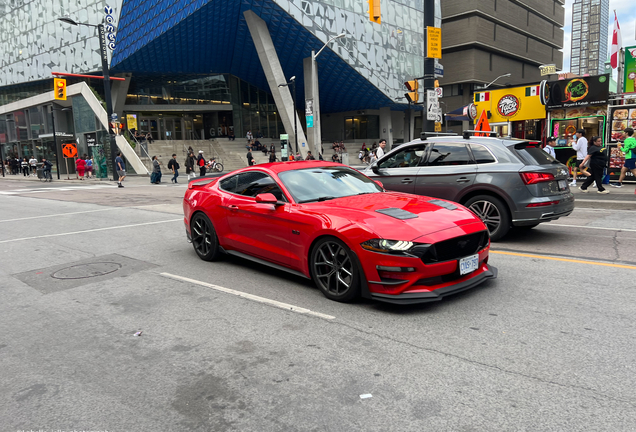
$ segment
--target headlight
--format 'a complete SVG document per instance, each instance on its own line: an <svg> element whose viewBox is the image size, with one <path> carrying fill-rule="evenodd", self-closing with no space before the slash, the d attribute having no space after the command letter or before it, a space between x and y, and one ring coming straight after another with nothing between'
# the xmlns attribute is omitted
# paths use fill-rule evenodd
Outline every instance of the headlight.
<svg viewBox="0 0 636 432"><path fill-rule="evenodd" d="M409 241L390 240L382 239L371 239L360 244L365 249L371 251L383 253L388 253L401 254L407 251L413 247L414 243Z"/></svg>

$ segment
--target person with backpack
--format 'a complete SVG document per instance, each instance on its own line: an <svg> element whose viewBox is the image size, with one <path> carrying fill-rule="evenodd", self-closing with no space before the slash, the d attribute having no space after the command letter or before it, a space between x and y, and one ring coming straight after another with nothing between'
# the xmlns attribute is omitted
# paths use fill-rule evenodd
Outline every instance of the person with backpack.
<svg viewBox="0 0 636 432"><path fill-rule="evenodd" d="M177 179L179 175L178 170L180 167L176 159L177 154L173 154L172 157L168 163L168 169L172 170L173 175L173 179L172 177L171 182L178 183Z"/></svg>
<svg viewBox="0 0 636 432"><path fill-rule="evenodd" d="M203 155L203 151L201 150L200 149L197 159L197 165L199 166L200 172L200 176L202 177L206 175L206 161Z"/></svg>
<svg viewBox="0 0 636 432"><path fill-rule="evenodd" d="M93 161L92 157L88 157L87 155L83 155L85 156L86 164L86 174L87 178L92 178L93 166Z"/></svg>
<svg viewBox="0 0 636 432"><path fill-rule="evenodd" d="M42 164L43 176L44 178L50 180L48 181L52 181L51 171L52 165L52 163L47 160L45 159L47 158L42 158Z"/></svg>
<svg viewBox="0 0 636 432"><path fill-rule="evenodd" d="M582 166L589 162L589 166L591 170L591 174L580 187L581 192L586 193L588 192L587 188L595 181L598 188L597 194L609 194L608 190L604 188L602 184L603 172L607 162L606 155L602 152L603 148L602 139L598 136L593 136L591 142L591 144L587 150L587 155L581 163L580 166Z"/></svg>

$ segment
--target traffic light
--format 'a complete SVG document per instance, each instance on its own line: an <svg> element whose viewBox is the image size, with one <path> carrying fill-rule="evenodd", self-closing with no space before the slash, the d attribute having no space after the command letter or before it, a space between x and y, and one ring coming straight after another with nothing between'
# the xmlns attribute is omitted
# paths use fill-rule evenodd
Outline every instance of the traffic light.
<svg viewBox="0 0 636 432"><path fill-rule="evenodd" d="M404 83L405 87L410 91L407 93L405 93L405 96L409 102L413 103L417 103L419 98L418 90L419 86L418 80L412 80Z"/></svg>
<svg viewBox="0 0 636 432"><path fill-rule="evenodd" d="M369 10L367 11L369 14L370 21L375 22L373 23L381 24L381 13L380 0L366 0L369 5Z"/></svg>
<svg viewBox="0 0 636 432"><path fill-rule="evenodd" d="M66 81L65 79L58 78L54 78L54 99L57 100L67 100Z"/></svg>

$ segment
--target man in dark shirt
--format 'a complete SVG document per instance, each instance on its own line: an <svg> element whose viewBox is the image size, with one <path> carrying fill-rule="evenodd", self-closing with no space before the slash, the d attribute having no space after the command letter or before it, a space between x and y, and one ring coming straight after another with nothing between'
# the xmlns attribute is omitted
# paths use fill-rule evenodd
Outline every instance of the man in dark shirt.
<svg viewBox="0 0 636 432"><path fill-rule="evenodd" d="M589 160L589 165L591 170L591 174L580 187L580 191L586 193L588 192L588 187L595 181L598 189L597 193L602 194L607 194L610 192L602 186L603 173L606 163L606 157L603 151L603 147L602 138L598 136L594 136L590 142L591 144L587 150L587 155L581 163L579 167L583 167Z"/></svg>
<svg viewBox="0 0 636 432"><path fill-rule="evenodd" d="M122 183L126 176L126 168L125 163L122 157L121 156L121 152L117 152L117 156L115 160L117 169L117 172L119 176L118 187L122 188L123 187L124 187Z"/></svg>
<svg viewBox="0 0 636 432"><path fill-rule="evenodd" d="M168 169L170 169L173 173L174 174L172 179L170 180L173 182L178 184L177 179L179 175L178 170L180 166L176 159L177 154L173 154L171 159L168 163Z"/></svg>
<svg viewBox="0 0 636 432"><path fill-rule="evenodd" d="M248 163L249 166L251 166L255 164L251 150L252 149L248 149L248 152L246 156Z"/></svg>

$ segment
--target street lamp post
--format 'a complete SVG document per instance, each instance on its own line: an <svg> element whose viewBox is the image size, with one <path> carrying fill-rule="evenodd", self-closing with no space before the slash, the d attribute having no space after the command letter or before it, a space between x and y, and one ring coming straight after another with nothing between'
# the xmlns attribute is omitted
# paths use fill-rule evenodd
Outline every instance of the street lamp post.
<svg viewBox="0 0 636 432"><path fill-rule="evenodd" d="M482 88L485 89L486 89L495 82L499 79L503 77L510 77L511 75L511 73L507 73L502 75L501 75L496 78L484 87Z"/></svg>
<svg viewBox="0 0 636 432"><path fill-rule="evenodd" d="M3 147L1 142L0 145L0 162L2 173L2 177L5 177L5 167L3 153ZM7 127L8 121L5 119L0 119L1 120L5 122L5 136L8 137L8 131Z"/></svg>
<svg viewBox="0 0 636 432"><path fill-rule="evenodd" d="M108 60L106 39L104 25L101 23L97 25L83 23L79 23L67 17L57 19L61 21L75 26L80 25L97 28L99 34L100 52L102 64L102 70L104 78L104 93L106 105L107 117L107 129L109 137L111 162L113 169L113 180L118 181L117 166L115 161L116 155L116 142L114 134L111 133L110 125L111 117L113 112Z"/></svg>
<svg viewBox="0 0 636 432"><path fill-rule="evenodd" d="M315 132L313 133L314 151L318 154L320 153L321 143L321 131L320 110L319 89L319 85L317 73L317 58L326 47L333 41L337 39L343 38L347 35L344 33L339 34L339 35L331 37L316 54L312 49L311 56L311 69L312 84L311 82L312 89L311 94L314 100L313 109L314 107L314 122Z"/></svg>
<svg viewBox="0 0 636 432"><path fill-rule="evenodd" d="M290 81L284 84L279 84L278 87L285 87L290 85L292 86L293 100L293 108L294 114L293 112L294 130L294 137L296 153L300 152L299 151L297 133L297 123L296 115L297 117L296 108L296 85L295 81L296 77L294 76L290 78Z"/></svg>
<svg viewBox="0 0 636 432"><path fill-rule="evenodd" d="M54 111L68 111L72 109L68 108L56 109L51 106L51 113L52 129L54 145L54 150L56 162L57 178L60 179L60 171L59 156L58 152L56 135L55 124ZM68 165L67 168L67 177L68 175Z"/></svg>

